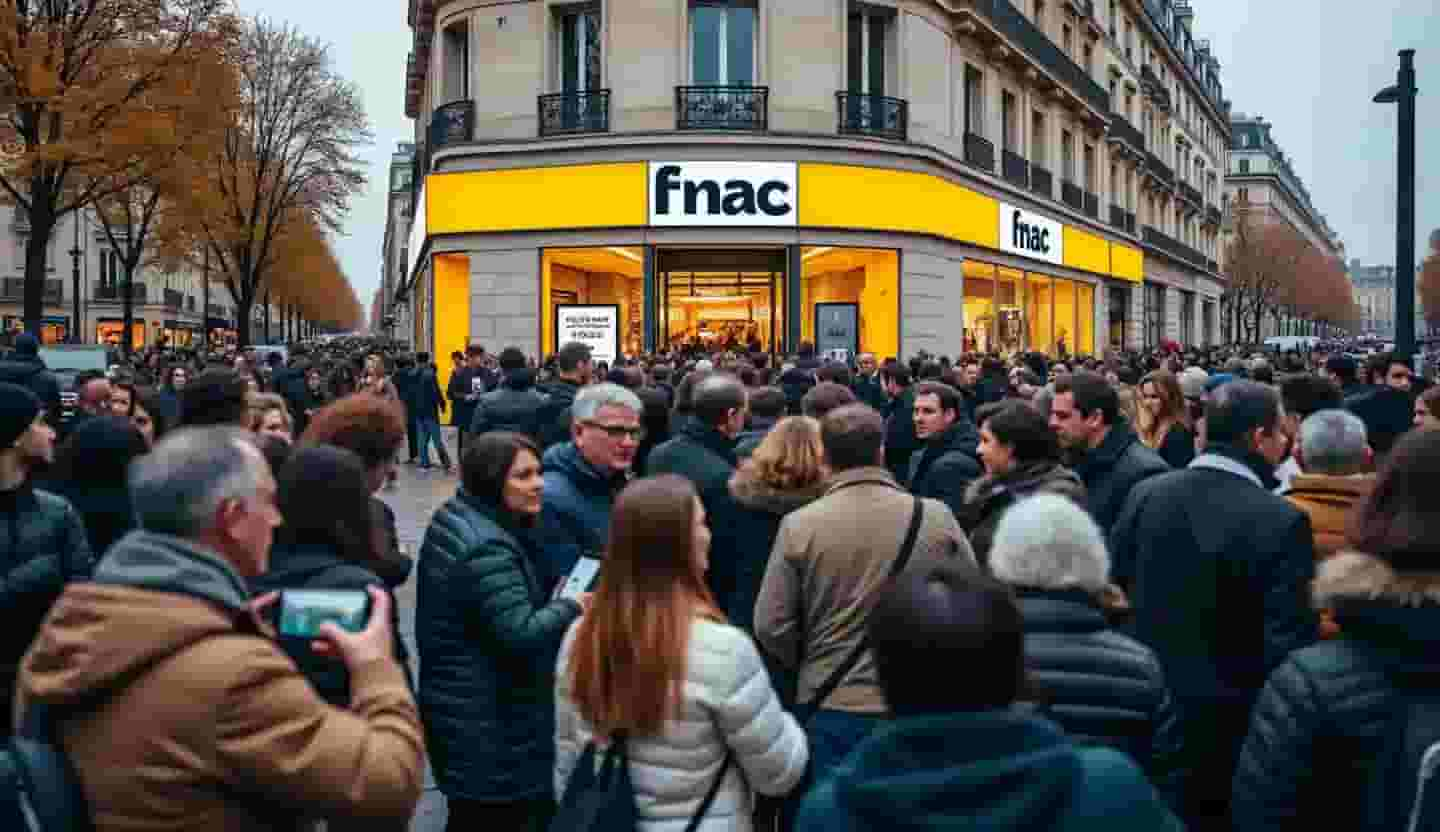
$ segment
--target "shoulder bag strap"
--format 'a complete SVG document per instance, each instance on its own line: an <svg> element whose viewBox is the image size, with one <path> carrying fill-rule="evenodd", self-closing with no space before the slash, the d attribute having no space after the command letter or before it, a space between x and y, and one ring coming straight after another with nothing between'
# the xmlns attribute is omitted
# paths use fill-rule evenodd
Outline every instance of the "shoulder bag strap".
<svg viewBox="0 0 1440 832"><path fill-rule="evenodd" d="M721 767L698 808L685 827L685 832L696 832L711 808L726 777L733 760L733 751L728 749Z"/></svg>
<svg viewBox="0 0 1440 832"><path fill-rule="evenodd" d="M835 691L869 648L870 639L867 631L853 650L816 691L811 701L797 707L797 717L802 724L812 716ZM902 573L910 560L915 546L923 517L923 502L919 496L913 498L913 507L909 526L897 557L889 569L887 580L892 579Z"/></svg>

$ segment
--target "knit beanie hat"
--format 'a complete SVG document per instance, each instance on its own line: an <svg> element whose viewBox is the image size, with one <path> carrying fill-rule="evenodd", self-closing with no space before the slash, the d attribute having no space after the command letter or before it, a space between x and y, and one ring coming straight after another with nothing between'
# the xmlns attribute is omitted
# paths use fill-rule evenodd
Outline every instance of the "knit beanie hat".
<svg viewBox="0 0 1440 832"><path fill-rule="evenodd" d="M0 382L0 451L9 449L29 429L43 408L40 400L27 388L14 384Z"/></svg>

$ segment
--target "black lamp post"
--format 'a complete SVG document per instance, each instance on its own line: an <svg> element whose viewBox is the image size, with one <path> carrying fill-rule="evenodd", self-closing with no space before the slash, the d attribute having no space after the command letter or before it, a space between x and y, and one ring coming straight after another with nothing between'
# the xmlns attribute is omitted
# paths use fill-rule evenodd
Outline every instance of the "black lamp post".
<svg viewBox="0 0 1440 832"><path fill-rule="evenodd" d="M1398 141L1397 222L1397 241L1395 286L1396 334L1395 349L1398 356L1410 362L1416 353L1414 317L1415 285L1415 102L1417 91L1414 66L1414 48L1399 51L1400 64L1396 85L1386 88L1375 95L1374 103L1396 103L1399 107Z"/></svg>
<svg viewBox="0 0 1440 832"><path fill-rule="evenodd" d="M72 296L73 318L69 341L76 344L83 343L83 337L80 260L82 252L79 246L81 218L78 211L74 217L74 247L68 252L72 259Z"/></svg>

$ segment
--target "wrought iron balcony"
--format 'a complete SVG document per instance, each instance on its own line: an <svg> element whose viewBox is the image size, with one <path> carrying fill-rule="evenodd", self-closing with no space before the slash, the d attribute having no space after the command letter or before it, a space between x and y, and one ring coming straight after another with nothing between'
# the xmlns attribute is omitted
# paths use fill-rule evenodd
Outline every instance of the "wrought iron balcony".
<svg viewBox="0 0 1440 832"><path fill-rule="evenodd" d="M768 129L768 87L746 86L680 86L676 88L677 130L730 130L763 131Z"/></svg>
<svg viewBox="0 0 1440 832"><path fill-rule="evenodd" d="M1089 74L1018 10L1010 0L968 0L968 6L985 22L1028 54L1058 81L1098 112L1105 112L1108 107L1108 93Z"/></svg>
<svg viewBox="0 0 1440 832"><path fill-rule="evenodd" d="M842 134L855 134L872 136L905 142L908 134L908 104L906 100L877 95L841 91L836 93L837 102L838 132Z"/></svg>
<svg viewBox="0 0 1440 832"><path fill-rule="evenodd" d="M123 293L120 284L102 285L95 286L94 301L108 301L117 302L123 299ZM130 287L132 302L137 303L146 303L148 296L146 283L141 282L133 282Z"/></svg>
<svg viewBox="0 0 1440 832"><path fill-rule="evenodd" d="M1002 150L1002 175L1004 179L1022 188L1029 186L1029 165L1026 159L1009 150Z"/></svg>
<svg viewBox="0 0 1440 832"><path fill-rule="evenodd" d="M1181 261L1186 262L1200 268L1206 268L1207 259L1202 253L1195 249L1151 226L1145 226L1143 238L1145 243Z"/></svg>
<svg viewBox="0 0 1440 832"><path fill-rule="evenodd" d="M1083 193L1080 187L1072 182L1068 181L1062 180L1061 193L1061 201L1078 212L1084 209Z"/></svg>
<svg viewBox="0 0 1440 832"><path fill-rule="evenodd" d="M1037 164L1031 164L1030 169L1031 178L1030 185L1031 190L1048 198L1053 198L1053 175L1049 170Z"/></svg>
<svg viewBox="0 0 1440 832"><path fill-rule="evenodd" d="M1200 210L1204 203L1203 197L1197 188L1182 181L1179 185L1181 196L1190 202L1196 211Z"/></svg>
<svg viewBox="0 0 1440 832"><path fill-rule="evenodd" d="M539 133L541 137L571 134L609 132L610 89L601 90L573 91L543 95L538 97L538 115Z"/></svg>
<svg viewBox="0 0 1440 832"><path fill-rule="evenodd" d="M1161 111L1169 112L1172 108L1170 90L1155 74L1148 64L1142 67L1141 74L1142 87L1145 93L1156 105Z"/></svg>
<svg viewBox="0 0 1440 832"><path fill-rule="evenodd" d="M1118 205L1111 203L1109 206L1109 221L1111 225L1118 229L1124 230L1125 225L1125 211Z"/></svg>
<svg viewBox="0 0 1440 832"><path fill-rule="evenodd" d="M1122 143L1128 145L1138 154L1147 151L1143 134L1120 113L1111 111L1110 115L1111 121L1108 136L1109 141L1113 143Z"/></svg>
<svg viewBox="0 0 1440 832"><path fill-rule="evenodd" d="M474 102L470 100L457 100L439 107L432 113L429 134L429 144L432 149L437 149L447 145L472 141L473 136L474 118Z"/></svg>
<svg viewBox="0 0 1440 832"><path fill-rule="evenodd" d="M989 140L977 134L966 132L964 136L964 151L965 161L988 172L993 172L995 163L994 156L994 146Z"/></svg>
<svg viewBox="0 0 1440 832"><path fill-rule="evenodd" d="M1090 192L1084 192L1083 196L1084 206L1084 213L1089 217L1098 219L1099 215L1099 204L1098 195Z"/></svg>
<svg viewBox="0 0 1440 832"><path fill-rule="evenodd" d="M1173 170L1152 152L1147 154L1147 159L1146 172L1168 187L1173 187L1175 180Z"/></svg>
<svg viewBox="0 0 1440 832"><path fill-rule="evenodd" d="M25 280L22 276L0 280L0 299L18 301L23 300ZM58 303L62 301L63 295L63 279L46 279L43 284L42 291L42 299L47 303Z"/></svg>

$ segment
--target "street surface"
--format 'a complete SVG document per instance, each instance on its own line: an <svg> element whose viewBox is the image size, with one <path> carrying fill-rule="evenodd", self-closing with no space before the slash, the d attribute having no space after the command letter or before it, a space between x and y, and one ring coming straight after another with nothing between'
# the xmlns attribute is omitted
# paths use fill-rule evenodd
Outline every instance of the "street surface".
<svg viewBox="0 0 1440 832"><path fill-rule="evenodd" d="M395 486L383 488L379 496L395 511L400 542L412 556L417 555L420 542L433 512L455 493L459 480L458 474L446 475L438 465L428 470L403 464L397 466L398 476ZM447 816L443 796L436 788L432 777L427 773L425 792L411 827L412 832L443 832ZM416 582L413 576L397 593L400 610L401 629L418 672L417 652L414 637L414 621ZM454 431L446 427L444 431L448 450L455 457ZM402 455L406 452L402 445Z"/></svg>

